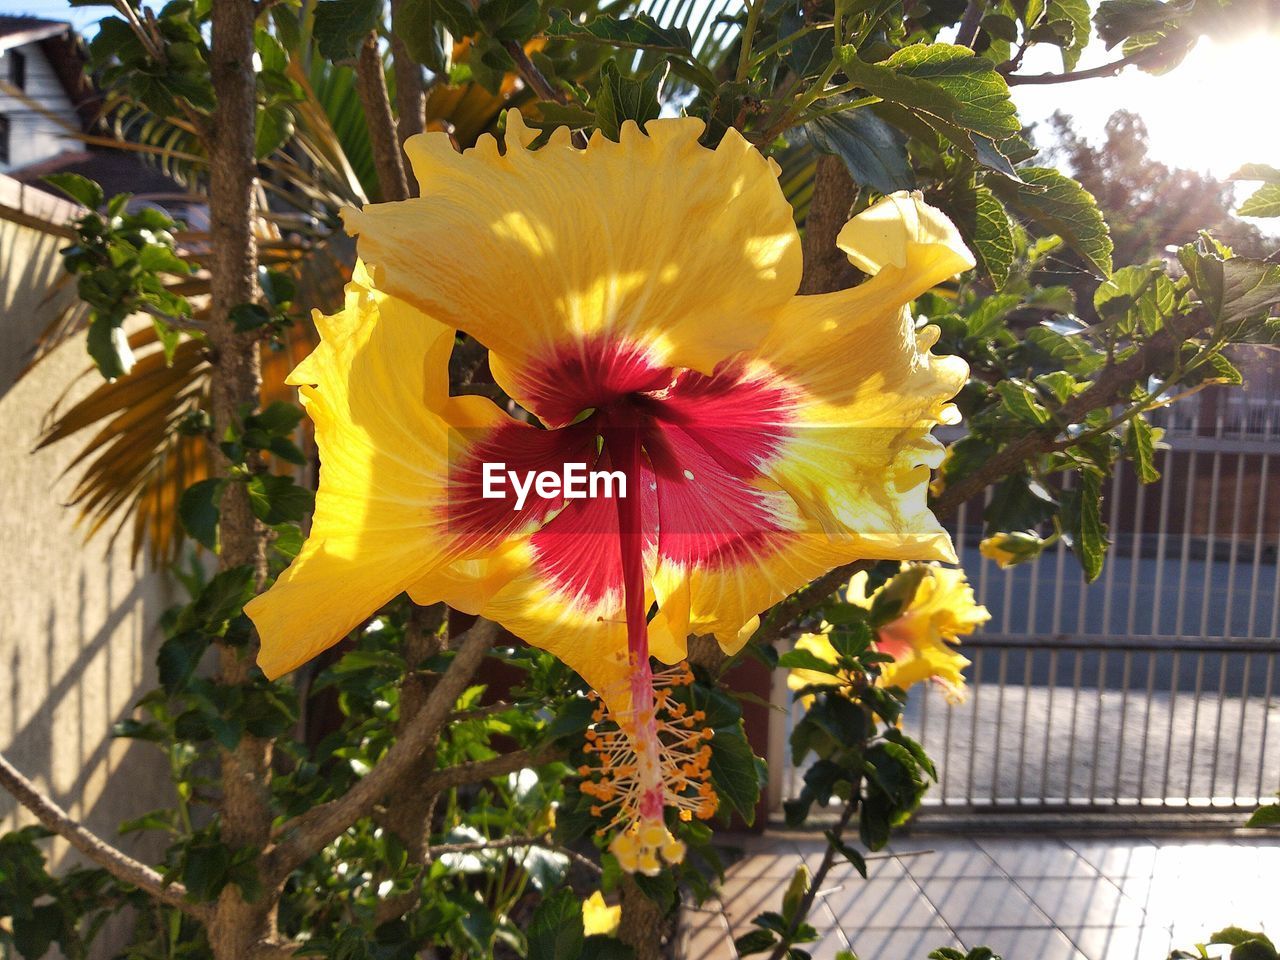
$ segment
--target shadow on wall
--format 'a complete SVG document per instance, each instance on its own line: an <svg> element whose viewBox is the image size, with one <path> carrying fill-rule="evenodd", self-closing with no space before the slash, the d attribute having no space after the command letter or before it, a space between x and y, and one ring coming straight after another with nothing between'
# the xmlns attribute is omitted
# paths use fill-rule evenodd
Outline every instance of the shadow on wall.
<svg viewBox="0 0 1280 960"><path fill-rule="evenodd" d="M111 739L112 725L130 715L138 698L155 685L154 658L159 641L157 620L174 599L167 576L130 565L127 543L112 544L108 531L86 544L73 510L64 506L77 477L63 473L80 444L75 439L33 452L47 410L66 393L71 403L96 385L81 375L89 364L82 336L64 344L18 381L39 336L75 298L74 284L65 281L58 253L65 238L0 219L0 424L4 426L0 450L0 677L0 751L75 816L100 835L115 841L119 822L171 803L172 792L163 755L145 745ZM28 190L21 196L11 195L10 182L0 176L0 203L12 208L19 202L52 220L75 217L75 206ZM118 840L126 851L149 860L159 852L163 837L135 834ZM0 794L0 832L32 821L7 795ZM59 868L76 856L61 840L49 846L50 861ZM113 955L110 934L99 944L98 956ZM128 926L114 924L122 935Z"/></svg>

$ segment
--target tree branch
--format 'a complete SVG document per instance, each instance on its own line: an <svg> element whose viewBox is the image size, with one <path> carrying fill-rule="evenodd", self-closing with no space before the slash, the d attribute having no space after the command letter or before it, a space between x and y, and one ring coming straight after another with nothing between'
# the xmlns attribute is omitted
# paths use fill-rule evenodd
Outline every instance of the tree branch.
<svg viewBox="0 0 1280 960"><path fill-rule="evenodd" d="M409 198L408 182L386 84L386 77L376 31L371 31L361 45L356 62L356 87L364 112L383 201L397 201Z"/></svg>
<svg viewBox="0 0 1280 960"><path fill-rule="evenodd" d="M553 746L545 746L538 749L521 749L482 761L474 761L444 768L433 772L422 780L420 788L431 793L438 793L449 789L482 782L496 777L563 759L563 751Z"/></svg>
<svg viewBox="0 0 1280 960"><path fill-rule="evenodd" d="M957 30L954 43L972 48L977 39L986 5L985 0L969 0Z"/></svg>
<svg viewBox="0 0 1280 960"><path fill-rule="evenodd" d="M34 814L45 827L62 837L91 861L102 867L119 880L142 889L154 898L206 923L212 916L212 910L208 904L188 902L186 889L179 883L167 883L158 872L124 853L78 823L56 803L39 791L37 787L0 755L0 785L17 799L20 804Z"/></svg>
<svg viewBox="0 0 1280 960"><path fill-rule="evenodd" d="M378 764L343 796L308 811L286 822L275 833L276 843L263 854L264 872L275 882L281 880L310 856L322 848L358 819L371 813L376 805L406 775L415 769L417 761L432 745L460 695L469 683L498 635L497 624L481 620L464 633L453 660L423 707ZM424 783L423 789L436 789Z"/></svg>
<svg viewBox="0 0 1280 960"><path fill-rule="evenodd" d="M1113 76L1121 71L1125 66L1139 64L1150 54L1148 49L1121 58L1113 62L1088 69L1061 73L1048 73L1028 75L1009 73L1005 78L1008 85L1053 84Z"/></svg>

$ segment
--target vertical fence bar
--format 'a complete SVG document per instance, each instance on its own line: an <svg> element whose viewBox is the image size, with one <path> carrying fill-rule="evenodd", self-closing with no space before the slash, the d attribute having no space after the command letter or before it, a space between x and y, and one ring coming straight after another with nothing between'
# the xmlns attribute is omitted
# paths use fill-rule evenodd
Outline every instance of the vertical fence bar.
<svg viewBox="0 0 1280 960"><path fill-rule="evenodd" d="M1083 651L1076 649L1074 663L1070 729L1068 745L1068 753L1065 780L1064 800L1068 805L1071 799L1073 782L1077 721L1081 686L1082 682L1083 656Z"/></svg>
<svg viewBox="0 0 1280 960"><path fill-rule="evenodd" d="M1247 736L1248 706L1250 690L1251 670L1253 659L1253 653L1244 654L1241 698L1235 763L1232 783L1231 804L1234 805L1240 802L1239 790L1243 756L1245 751L1245 746L1248 741Z"/></svg>
<svg viewBox="0 0 1280 960"><path fill-rule="evenodd" d="M1189 803L1194 798L1194 770L1203 687L1203 679L1205 655L1202 651L1197 653L1191 727L1189 741L1187 768L1187 779L1186 796Z"/></svg>
<svg viewBox="0 0 1280 960"><path fill-rule="evenodd" d="M965 793L966 804L973 806L975 773L978 753L978 738L979 698L981 690L982 665L985 659L985 651L979 650L974 659L974 669L973 696L971 702L972 715L970 727L970 733L968 775Z"/></svg>
<svg viewBox="0 0 1280 960"><path fill-rule="evenodd" d="M1181 560L1178 581L1174 635L1180 637L1184 635L1185 600L1187 595L1187 586L1191 549L1191 534L1194 515L1197 453L1193 446L1188 455L1186 475L1185 505L1184 505ZM1198 404L1192 419L1192 434L1198 433L1199 411Z"/></svg>
<svg viewBox="0 0 1280 960"><path fill-rule="evenodd" d="M1218 513L1222 454L1216 444L1212 457L1208 526L1205 544L1204 569L1204 582L1201 594L1202 607L1198 636L1205 637L1209 636L1208 626L1212 597L1213 572L1216 550ZM1220 411L1216 418L1214 440L1220 440L1223 432L1223 416Z"/></svg>
<svg viewBox="0 0 1280 960"><path fill-rule="evenodd" d="M1164 571L1169 535L1168 526L1169 508L1174 481L1175 452L1171 446L1165 451L1164 468L1160 482L1161 490L1160 513L1156 549L1155 577L1153 591L1152 635L1160 635L1163 610L1163 591Z"/></svg>
<svg viewBox="0 0 1280 960"><path fill-rule="evenodd" d="M1048 678L1045 732L1041 773L1041 786L1040 799L1042 804L1048 803L1048 780L1050 765L1050 745L1052 741L1050 731L1053 727L1053 709L1058 667L1059 649L1054 647L1050 649L1050 660Z"/></svg>
<svg viewBox="0 0 1280 960"><path fill-rule="evenodd" d="M1273 655L1267 657L1267 668L1264 691L1264 702L1262 714L1262 731L1260 736L1257 786L1255 796L1259 802L1265 796L1264 789L1264 778L1267 765L1267 756L1266 749L1269 730L1275 665L1277 657ZM1280 561L1276 568L1280 571Z"/></svg>
<svg viewBox="0 0 1280 960"><path fill-rule="evenodd" d="M996 728L994 740L993 751L991 785L991 800L994 805L998 800L998 785L999 781L1005 696L1007 674L1008 648L1001 648L1000 652L998 670L998 688L996 712Z"/></svg>
<svg viewBox="0 0 1280 960"><path fill-rule="evenodd" d="M1024 651L1024 660L1023 695L1020 728L1020 738L1015 787L1015 800L1018 805L1024 804L1024 780L1030 699L1031 699L1032 670L1034 657L1034 651L1029 648Z"/></svg>
<svg viewBox="0 0 1280 960"><path fill-rule="evenodd" d="M1150 736L1150 723L1154 700L1157 656L1152 651L1148 655L1148 672L1146 688L1146 707L1143 724L1143 734L1140 752L1137 793L1139 805L1143 805L1147 800L1146 787L1146 778L1148 747Z"/></svg>
<svg viewBox="0 0 1280 960"><path fill-rule="evenodd" d="M1106 673L1107 655L1106 650L1098 650L1099 656L1097 678L1098 694L1096 705L1089 791L1089 803L1094 804L1096 800L1098 773L1101 762L1101 733L1105 708Z"/></svg>
<svg viewBox="0 0 1280 960"><path fill-rule="evenodd" d="M1128 703L1133 651L1126 649L1123 654L1121 683L1122 689L1116 754L1115 777L1112 800L1114 804L1119 804L1121 800L1121 775L1123 767L1123 761Z"/></svg>
<svg viewBox="0 0 1280 960"><path fill-rule="evenodd" d="M1180 674L1181 670L1180 651L1175 650L1172 658L1168 726L1166 733L1164 761L1161 794L1161 806L1168 805L1170 773L1172 765L1172 749L1174 741L1174 736L1178 689L1180 684Z"/></svg>

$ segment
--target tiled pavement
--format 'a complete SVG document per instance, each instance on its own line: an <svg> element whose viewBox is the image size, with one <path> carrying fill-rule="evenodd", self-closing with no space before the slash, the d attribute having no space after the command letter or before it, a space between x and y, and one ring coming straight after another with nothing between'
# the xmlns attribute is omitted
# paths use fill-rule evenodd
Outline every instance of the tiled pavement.
<svg viewBox="0 0 1280 960"><path fill-rule="evenodd" d="M989 946L1007 960L1165 960L1172 945L1187 947L1221 927L1233 924L1280 935L1280 840L1200 839L957 838L949 836L918 836L892 843L887 856L870 862L866 881L844 863L832 870L809 918L821 939L807 946L816 960L831 960L840 950L853 949L860 960L923 960L936 946ZM718 900L686 911L676 955L681 960L733 960L732 938L752 929L751 919L764 910L777 910L789 879L802 859L815 869L825 848L821 836L772 833L739 841L744 856L730 867Z"/></svg>

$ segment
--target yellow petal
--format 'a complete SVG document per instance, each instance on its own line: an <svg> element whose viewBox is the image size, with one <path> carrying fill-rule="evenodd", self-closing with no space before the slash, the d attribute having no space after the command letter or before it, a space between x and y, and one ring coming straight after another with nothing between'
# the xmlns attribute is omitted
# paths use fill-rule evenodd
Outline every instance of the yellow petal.
<svg viewBox="0 0 1280 960"><path fill-rule="evenodd" d="M446 506L451 430L439 412L456 409L447 397L447 362L455 334L406 303L370 290L360 272L348 287L345 308L333 317L316 316L321 343L290 375L313 422L322 463L312 527L301 553L270 589L245 607L262 637L259 663L267 676L278 677L326 649L446 557L451 544ZM474 419L482 416L479 407L464 404L456 408ZM502 416L490 403L490 419Z"/></svg>
<svg viewBox="0 0 1280 960"><path fill-rule="evenodd" d="M537 412L569 384L617 356L591 353L591 344L625 345L651 367L690 367L709 373L723 358L756 344L772 324L776 310L796 292L800 274L799 240L791 212L767 160L732 129L714 151L698 145L703 123L689 118L649 121L646 134L628 121L617 144L597 135L585 151L572 148L564 138L536 151L527 150L520 114L510 111L505 155L488 136L474 149L458 155L444 134L423 134L405 143L424 196L343 213L382 288L411 302L439 320L475 336L490 349L491 370L512 395Z"/></svg>
<svg viewBox="0 0 1280 960"><path fill-rule="evenodd" d="M621 905L613 906L607 905L600 891L596 891L583 902L583 924L585 936L600 935L611 935L616 932L620 921Z"/></svg>

